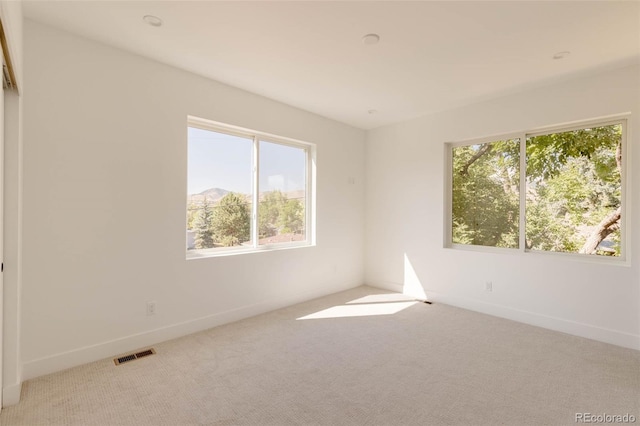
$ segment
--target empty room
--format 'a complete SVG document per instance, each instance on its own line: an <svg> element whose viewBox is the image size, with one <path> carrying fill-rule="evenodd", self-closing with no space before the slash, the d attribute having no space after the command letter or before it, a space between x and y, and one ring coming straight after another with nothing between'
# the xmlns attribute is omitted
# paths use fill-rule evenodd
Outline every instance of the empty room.
<svg viewBox="0 0 640 426"><path fill-rule="evenodd" d="M1 147L0 400L0 425L532 425L640 423L640 1L54 1L0 1L0 42L3 70Z"/></svg>

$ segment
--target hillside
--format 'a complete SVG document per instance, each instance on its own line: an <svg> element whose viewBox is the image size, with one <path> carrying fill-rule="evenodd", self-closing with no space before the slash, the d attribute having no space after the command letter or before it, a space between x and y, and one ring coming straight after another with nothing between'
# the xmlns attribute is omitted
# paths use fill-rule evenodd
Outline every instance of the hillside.
<svg viewBox="0 0 640 426"><path fill-rule="evenodd" d="M192 194L188 195L188 202L202 203L206 198L210 202L216 203L227 194L231 192L224 189L218 188L210 188L208 189L196 194Z"/></svg>
<svg viewBox="0 0 640 426"><path fill-rule="evenodd" d="M192 194L188 195L187 199L188 203L193 203L199 204L203 202L206 198L209 202L216 203L227 194L232 191L230 191L220 188L210 188L208 189L196 194ZM298 199L302 200L304 197L305 190L293 190L295 191L284 192L283 194L289 199ZM263 192L259 195L261 200L266 192ZM250 197L247 196L248 202Z"/></svg>

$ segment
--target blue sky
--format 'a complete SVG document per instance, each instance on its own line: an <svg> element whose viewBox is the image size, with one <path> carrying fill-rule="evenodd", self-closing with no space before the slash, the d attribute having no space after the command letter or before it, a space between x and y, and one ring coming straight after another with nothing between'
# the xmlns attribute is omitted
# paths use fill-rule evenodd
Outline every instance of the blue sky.
<svg viewBox="0 0 640 426"><path fill-rule="evenodd" d="M252 139L245 138L189 127L188 132L188 194L196 194L210 188L220 188L231 191L247 194L251 192L252 178ZM260 191L264 192L278 189L284 192L304 189L305 175L305 154L303 149L260 141Z"/></svg>

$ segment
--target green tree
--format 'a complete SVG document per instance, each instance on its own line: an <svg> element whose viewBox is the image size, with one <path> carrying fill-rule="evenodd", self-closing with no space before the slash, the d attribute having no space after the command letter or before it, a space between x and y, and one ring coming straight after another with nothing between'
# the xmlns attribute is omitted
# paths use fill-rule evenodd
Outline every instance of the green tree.
<svg viewBox="0 0 640 426"><path fill-rule="evenodd" d="M517 247L518 241L519 200L518 193L519 145L517 139L491 143L453 148L453 243L503 247Z"/></svg>
<svg viewBox="0 0 640 426"><path fill-rule="evenodd" d="M281 191L277 190L265 193L259 207L259 234L261 238L274 236L279 234L298 233L302 231L304 227L304 207L300 200L294 199L289 199Z"/></svg>
<svg viewBox="0 0 640 426"><path fill-rule="evenodd" d="M200 208L195 202L191 202L188 204L187 211L187 230L193 230L195 226L195 222L200 212Z"/></svg>
<svg viewBox="0 0 640 426"><path fill-rule="evenodd" d="M559 175L563 170L563 166L572 158L585 157L593 161L599 171L600 179L615 180L615 176L611 175L615 168L620 155L621 125L610 125L542 135L527 138L526 152L527 168L527 177L533 180L547 179Z"/></svg>
<svg viewBox="0 0 640 426"><path fill-rule="evenodd" d="M236 193L230 192L224 196L214 208L211 223L211 228L215 241L222 246L227 247L239 245L250 240L250 235L251 223L250 219L251 213L244 196Z"/></svg>
<svg viewBox="0 0 640 426"><path fill-rule="evenodd" d="M601 243L608 238L611 243L608 254L620 255L619 236L621 212L621 125L611 125L537 136L528 138L526 147L527 155L527 247L543 250L596 254Z"/></svg>
<svg viewBox="0 0 640 426"><path fill-rule="evenodd" d="M302 203L296 199L287 199L282 206L278 222L282 233L299 233L302 231L304 224L304 208Z"/></svg>
<svg viewBox="0 0 640 426"><path fill-rule="evenodd" d="M213 231L211 227L211 223L213 216L213 211L211 206L206 197L201 207L198 212L193 224L196 232L195 239L195 249L202 249L214 247Z"/></svg>
<svg viewBox="0 0 640 426"><path fill-rule="evenodd" d="M279 233L280 218L283 207L287 199L285 195L280 190L276 190L265 193L262 200L259 205L259 236L262 238L274 236Z"/></svg>
<svg viewBox="0 0 640 426"><path fill-rule="evenodd" d="M540 250L575 252L593 254L601 250L601 243L607 238L608 251L619 256L621 204L621 125L608 125L529 137L526 142L526 247ZM518 247L519 177L518 171L520 142L512 140L453 148L453 218L453 243L508 247Z"/></svg>

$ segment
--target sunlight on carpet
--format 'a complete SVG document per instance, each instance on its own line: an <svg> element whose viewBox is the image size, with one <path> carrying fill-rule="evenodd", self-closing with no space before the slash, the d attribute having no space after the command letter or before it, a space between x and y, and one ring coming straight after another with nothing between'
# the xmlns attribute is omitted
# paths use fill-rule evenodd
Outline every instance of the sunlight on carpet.
<svg viewBox="0 0 640 426"><path fill-rule="evenodd" d="M298 320L337 318L374 316L385 315L393 315L418 303L413 299L408 300L407 296L399 294L378 294L374 295L370 295L347 302L345 305L341 305L322 310L312 314L297 318Z"/></svg>

